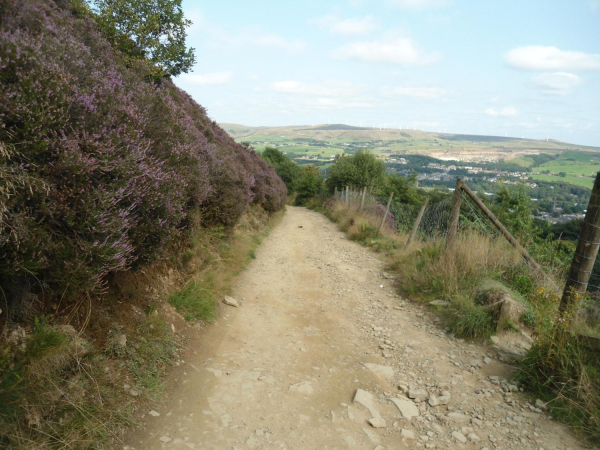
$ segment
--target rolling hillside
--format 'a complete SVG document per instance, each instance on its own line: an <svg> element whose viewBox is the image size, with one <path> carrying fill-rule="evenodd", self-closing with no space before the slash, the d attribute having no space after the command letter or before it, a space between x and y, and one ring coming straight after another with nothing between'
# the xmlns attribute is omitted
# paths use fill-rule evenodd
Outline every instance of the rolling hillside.
<svg viewBox="0 0 600 450"><path fill-rule="evenodd" d="M508 137L454 134L429 132L417 130L379 129L356 127L341 124L327 125L272 127L253 127L236 124L224 123L220 125L238 142L245 141L252 143L258 150L269 145L277 146L286 152L327 157L343 152L349 152L358 148L366 148L378 153L387 153L404 152L408 154L422 154L445 160L454 159L468 161L495 160L502 159L509 160L533 154L545 153L554 154L570 151L600 152L600 148L583 146L552 140L537 140Z"/></svg>

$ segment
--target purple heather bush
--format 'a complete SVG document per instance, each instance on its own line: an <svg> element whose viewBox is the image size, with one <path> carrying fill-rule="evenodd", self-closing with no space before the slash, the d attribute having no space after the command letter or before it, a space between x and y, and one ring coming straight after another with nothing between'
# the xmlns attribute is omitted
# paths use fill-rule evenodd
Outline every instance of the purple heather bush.
<svg viewBox="0 0 600 450"><path fill-rule="evenodd" d="M116 52L97 29L95 21L81 8L66 0L0 0L0 147L0 286L11 304L19 303L24 284L35 290L71 295L102 291L107 275L154 261L174 239L186 238L193 217L201 217L205 226L233 226L252 202L271 212L283 207L287 194L284 183L258 154L234 142L189 95L166 79L157 84L150 76L150 66Z"/></svg>

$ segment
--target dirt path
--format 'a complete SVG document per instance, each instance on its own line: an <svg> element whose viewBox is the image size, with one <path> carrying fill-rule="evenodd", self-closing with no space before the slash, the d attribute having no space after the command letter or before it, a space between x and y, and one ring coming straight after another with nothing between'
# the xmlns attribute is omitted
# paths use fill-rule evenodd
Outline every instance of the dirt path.
<svg viewBox="0 0 600 450"><path fill-rule="evenodd" d="M205 333L176 372L165 403L142 419L142 425L129 436L127 448L144 449L341 449L466 448L481 449L583 449L572 434L527 403L527 399L504 380L510 373L492 348L469 344L446 335L426 308L403 301L392 290L392 281L382 275L383 265L369 250L347 240L324 216L304 209L289 207L281 223L263 243L250 267L241 275L234 296L241 302L241 308L227 308L223 317ZM364 400L371 410L353 399L359 388ZM409 390L413 401L402 391Z"/></svg>

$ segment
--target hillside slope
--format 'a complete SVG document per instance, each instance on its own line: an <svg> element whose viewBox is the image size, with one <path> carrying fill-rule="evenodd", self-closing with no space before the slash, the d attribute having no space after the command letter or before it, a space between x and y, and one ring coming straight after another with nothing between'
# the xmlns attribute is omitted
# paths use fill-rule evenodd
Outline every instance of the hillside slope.
<svg viewBox="0 0 600 450"><path fill-rule="evenodd" d="M222 123L219 125L238 141L255 139L259 137L269 138L292 139L303 138L333 142L360 142L377 140L384 141L438 140L440 145L452 143L459 143L468 147L476 147L482 145L493 145L511 147L518 149L526 149L552 151L577 150L590 151L600 151L598 147L583 146L554 140L545 140L525 139L513 137L476 135L444 133L407 129L382 129L370 127L358 127L340 124L304 126L286 126L272 127L266 126L254 127L229 123Z"/></svg>

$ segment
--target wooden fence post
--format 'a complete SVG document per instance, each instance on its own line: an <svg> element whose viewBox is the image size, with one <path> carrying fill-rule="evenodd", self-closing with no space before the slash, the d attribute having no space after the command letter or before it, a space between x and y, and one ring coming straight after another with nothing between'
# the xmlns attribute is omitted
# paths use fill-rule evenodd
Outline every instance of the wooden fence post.
<svg viewBox="0 0 600 450"><path fill-rule="evenodd" d="M349 187L347 184L346 189L345 195L346 205L349 206Z"/></svg>
<svg viewBox="0 0 600 450"><path fill-rule="evenodd" d="M334 191L334 199L338 200L337 199L337 186L335 186Z"/></svg>
<svg viewBox="0 0 600 450"><path fill-rule="evenodd" d="M424 214L426 208L429 201L429 197L426 197L421 207L415 222L412 229L411 233L405 247L407 249L409 248L412 242L415 238L420 224Z"/></svg>
<svg viewBox="0 0 600 450"><path fill-rule="evenodd" d="M550 281L554 288L558 290L558 288L551 279L548 278L546 273L545 272L530 255L527 251L509 231L504 226L479 198L470 189L467 185L463 183L461 188L476 204L498 229L501 233L509 242L529 263L543 278L547 278Z"/></svg>
<svg viewBox="0 0 600 450"><path fill-rule="evenodd" d="M362 211L364 206L365 199L367 188L368 187L364 186L363 189L361 201L360 205L360 209L358 210Z"/></svg>
<svg viewBox="0 0 600 450"><path fill-rule="evenodd" d="M452 202L452 207L447 238L446 243L446 248L449 248L453 241L456 235L458 228L459 219L460 211L462 200L461 190L464 184L463 180L459 178L457 181Z"/></svg>
<svg viewBox="0 0 600 450"><path fill-rule="evenodd" d="M598 172L594 183L582 229L580 233L577 245L562 296L559 309L561 316L570 308L574 300L575 294L582 294L586 292L589 280L591 276L600 245L600 172Z"/></svg>
<svg viewBox="0 0 600 450"><path fill-rule="evenodd" d="M378 230L377 234L379 234L381 231L383 227L389 211L393 196L394 192L392 191L388 200L385 212L381 223Z"/></svg>

